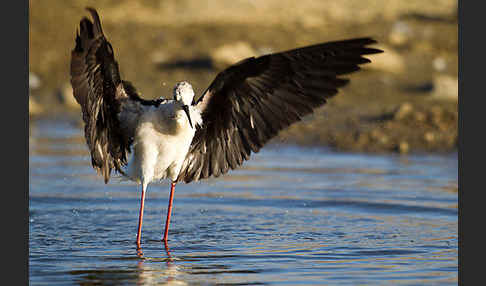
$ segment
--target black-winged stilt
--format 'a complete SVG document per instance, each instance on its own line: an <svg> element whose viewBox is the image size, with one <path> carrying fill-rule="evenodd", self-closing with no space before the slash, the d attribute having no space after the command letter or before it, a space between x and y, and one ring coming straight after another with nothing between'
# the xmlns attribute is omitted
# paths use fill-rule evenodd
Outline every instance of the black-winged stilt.
<svg viewBox="0 0 486 286"><path fill-rule="evenodd" d="M366 46L377 42L370 38L361 38L317 44L288 51L247 58L221 71L198 100L194 100L194 91L188 82L180 82L175 86L172 100L161 99L145 100L138 95L132 84L121 79L113 48L103 34L99 16L94 8L86 8L91 13L94 23L85 17L81 20L71 60L71 80L74 96L82 108L86 141L90 151L93 166L103 177L106 184L113 170L141 185L141 197L137 238L136 242L139 250L140 246L145 194L148 184L154 180L171 179L171 188L163 241L167 244L168 233L175 186L178 182L189 182L221 175L239 166L280 131L322 105L350 80L338 77L360 69L358 65L371 62L362 55L379 53L383 51Z"/></svg>

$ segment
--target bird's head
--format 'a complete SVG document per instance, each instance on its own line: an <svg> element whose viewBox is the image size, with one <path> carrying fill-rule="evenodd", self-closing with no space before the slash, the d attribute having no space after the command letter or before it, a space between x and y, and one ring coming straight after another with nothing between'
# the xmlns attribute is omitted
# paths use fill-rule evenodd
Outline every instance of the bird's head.
<svg viewBox="0 0 486 286"><path fill-rule="evenodd" d="M173 91L174 100L178 101L182 103L182 108L185 112L188 118L191 128L193 128L193 126L190 114L189 107L192 104L194 96L194 92L192 86L187 82L183 81L176 84Z"/></svg>
<svg viewBox="0 0 486 286"><path fill-rule="evenodd" d="M194 96L194 91L192 87L188 82L184 81L183 81L176 84L173 91L174 100L182 102L183 105L188 105L186 106L192 105L193 100Z"/></svg>

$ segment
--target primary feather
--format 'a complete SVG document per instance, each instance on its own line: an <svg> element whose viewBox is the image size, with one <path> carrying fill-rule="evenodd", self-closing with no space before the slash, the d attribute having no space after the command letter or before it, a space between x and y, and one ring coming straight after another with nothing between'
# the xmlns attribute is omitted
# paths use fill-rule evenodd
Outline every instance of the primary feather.
<svg viewBox="0 0 486 286"><path fill-rule="evenodd" d="M211 84L197 103L197 108L201 111L204 125L196 133L178 179L187 182L220 175L239 166L254 152L258 152L260 148L280 131L310 113L316 108L325 104L327 99L335 95L340 87L346 85L349 81L338 76L359 70L359 64L369 63L371 61L361 56L381 52L381 50L365 47L377 42L369 38L362 38L349 40L325 43L273 54L248 58L222 71Z"/></svg>

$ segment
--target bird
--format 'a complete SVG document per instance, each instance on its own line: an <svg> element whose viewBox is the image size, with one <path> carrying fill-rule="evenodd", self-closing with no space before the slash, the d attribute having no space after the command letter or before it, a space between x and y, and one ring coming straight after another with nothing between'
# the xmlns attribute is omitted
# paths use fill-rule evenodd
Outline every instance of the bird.
<svg viewBox="0 0 486 286"><path fill-rule="evenodd" d="M169 179L171 185L165 227L162 240L167 244L175 187L177 183L188 183L222 175L239 167L279 132L325 104L332 97L338 93L338 89L348 84L350 80L340 76L361 70L360 65L372 62L363 56L384 52L368 46L378 42L370 37L357 38L321 43L284 51L246 58L220 71L197 100L191 84L186 81L177 82L172 92L172 99L161 96L150 100L144 99L131 82L122 79L112 46L103 33L100 17L93 7L85 7L91 16L92 20L85 16L81 20L75 36L75 46L71 53L70 78L74 98L81 107L84 126L84 135L90 154L92 167L103 177L106 185L113 173L141 185L141 192L136 245L140 250L145 196L148 186L151 182Z"/></svg>

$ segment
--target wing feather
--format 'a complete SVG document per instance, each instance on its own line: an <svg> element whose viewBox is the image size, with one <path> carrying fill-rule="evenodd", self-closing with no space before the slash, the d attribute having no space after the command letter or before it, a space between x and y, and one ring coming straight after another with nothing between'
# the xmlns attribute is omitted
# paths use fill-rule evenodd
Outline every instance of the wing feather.
<svg viewBox="0 0 486 286"><path fill-rule="evenodd" d="M162 100L151 101L140 98L131 83L121 80L117 62L115 60L112 46L106 39L103 33L99 16L94 8L86 8L90 13L94 22L85 17L80 22L80 30L76 32L75 47L71 54L71 82L75 99L80 105L82 109L86 142L90 150L92 165L104 178L106 184L109 180L112 170L123 173L122 166L127 165L127 154L129 153L138 116L142 113L142 105L159 105Z"/></svg>
<svg viewBox="0 0 486 286"><path fill-rule="evenodd" d="M202 114L203 124L197 130L177 180L189 182L214 176L218 176L238 167L253 153L259 151L261 147L280 131L310 113L316 108L326 103L327 99L337 94L339 88L345 86L350 80L338 76L360 70L359 65L371 62L362 55L379 53L383 51L366 46L377 42L369 37L342 41L330 42L262 56L257 58L247 58L231 66L219 73L204 93L195 104Z"/></svg>

